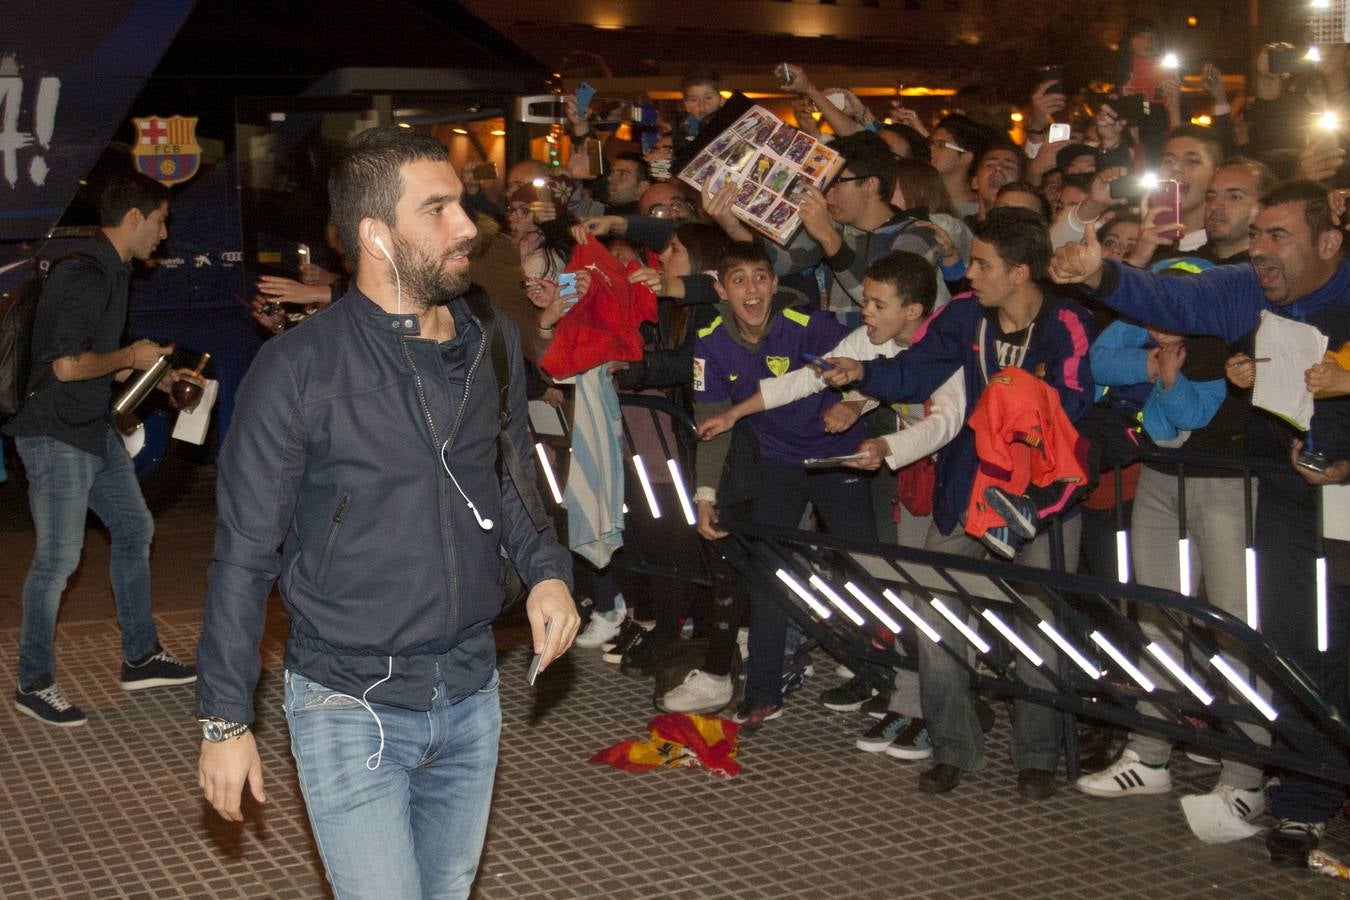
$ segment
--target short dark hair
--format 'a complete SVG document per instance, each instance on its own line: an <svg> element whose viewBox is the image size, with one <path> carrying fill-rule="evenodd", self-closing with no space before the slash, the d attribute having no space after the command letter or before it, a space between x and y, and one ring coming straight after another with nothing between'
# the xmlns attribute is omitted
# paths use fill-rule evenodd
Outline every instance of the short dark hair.
<svg viewBox="0 0 1350 900"><path fill-rule="evenodd" d="M718 280L723 280L728 272L734 267L750 264L762 264L773 272L772 262L765 248L759 242L744 241L730 242L723 250L717 264Z"/></svg>
<svg viewBox="0 0 1350 900"><path fill-rule="evenodd" d="M721 90L721 78L718 72L707 66L696 68L685 75L680 84L682 94L688 88L700 85L709 85L716 89Z"/></svg>
<svg viewBox="0 0 1350 900"><path fill-rule="evenodd" d="M1232 167L1244 167L1257 178L1257 196L1264 196L1274 189L1278 183L1278 179L1269 166L1262 162L1246 156L1234 155L1226 158L1216 166L1216 173L1220 170Z"/></svg>
<svg viewBox="0 0 1350 900"><path fill-rule="evenodd" d="M978 161L987 147L996 136L991 130L968 116L958 113L953 113L945 116L936 123L934 130L943 129L949 132L959 147L972 154L972 161L968 169L968 174L973 175Z"/></svg>
<svg viewBox="0 0 1350 900"><path fill-rule="evenodd" d="M976 159L974 163L976 170L988 156L994 152L999 151L1011 153L1017 162L1019 174L1020 175L1023 169L1026 158L1023 149L1009 139L999 136L990 141Z"/></svg>
<svg viewBox="0 0 1350 900"><path fill-rule="evenodd" d="M1296 180L1282 183L1261 197L1260 204L1262 209L1293 203L1302 203L1304 207L1304 217L1312 238L1315 242L1324 232L1339 230L1332 217L1332 212L1327 196L1327 189L1319 183L1307 180Z"/></svg>
<svg viewBox="0 0 1350 900"><path fill-rule="evenodd" d="M1023 181L1015 181L1004 184L996 194L996 202L1006 194L1013 193L1019 193L1031 195L1038 200L1041 213L1044 219L1048 222L1053 218L1049 200L1030 183Z"/></svg>
<svg viewBox="0 0 1350 900"><path fill-rule="evenodd" d="M359 222L366 217L374 218L392 227L396 221L396 207L404 188L400 170L403 165L422 160L447 161L450 155L445 145L428 133L397 127L378 127L366 130L352 137L344 147L330 175L329 186L331 216L343 245L347 247L353 261L359 267Z"/></svg>
<svg viewBox="0 0 1350 900"><path fill-rule="evenodd" d="M1018 207L1003 207L990 210L984 221L975 230L974 237L993 246L1002 261L1009 266L1027 265L1033 280L1039 280L1044 277L1052 255L1047 223L1041 216L1029 210Z"/></svg>
<svg viewBox="0 0 1350 900"><path fill-rule="evenodd" d="M620 161L620 160L632 162L637 165L638 182L652 182L650 165L642 154L634 151L624 151L615 156L614 161Z"/></svg>
<svg viewBox="0 0 1350 900"><path fill-rule="evenodd" d="M170 199L170 191L167 186L139 172L128 172L115 174L107 183L100 194L99 207L101 225L110 228L120 225L126 214L134 208L147 217Z"/></svg>
<svg viewBox="0 0 1350 900"><path fill-rule="evenodd" d="M1188 138L1198 141L1203 145L1211 163L1216 168L1224 157L1224 152L1221 140L1213 129L1202 126L1190 124L1183 124L1167 132L1163 142L1164 147L1168 141L1179 138Z"/></svg>
<svg viewBox="0 0 1350 900"><path fill-rule="evenodd" d="M921 255L906 251L896 250L878 259L865 270L862 277L889 284L894 288L904 304L917 303L921 305L925 316L932 312L936 296L936 277L934 267Z"/></svg>
<svg viewBox="0 0 1350 900"><path fill-rule="evenodd" d="M878 193L883 201L888 202L894 189L896 159L889 147L880 137L869 131L861 131L844 137L837 138L830 146L844 157L845 166L856 176L863 178L876 178L878 182Z"/></svg>
<svg viewBox="0 0 1350 900"><path fill-rule="evenodd" d="M909 148L909 156L905 158L929 162L931 158L931 151L925 136L912 127L902 123L881 124L880 130L890 132L905 140Z"/></svg>

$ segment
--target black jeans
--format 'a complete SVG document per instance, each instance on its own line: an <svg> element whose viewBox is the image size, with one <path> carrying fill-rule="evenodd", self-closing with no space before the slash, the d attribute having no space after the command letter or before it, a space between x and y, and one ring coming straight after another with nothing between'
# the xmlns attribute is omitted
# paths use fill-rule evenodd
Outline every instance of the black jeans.
<svg viewBox="0 0 1350 900"><path fill-rule="evenodd" d="M755 523L795 528L810 502L828 533L838 536L876 542L869 474L851 470L809 472L798 465L763 459L760 465L762 489L751 505L751 517ZM751 586L751 618L745 699L758 704L780 705L782 701L781 687L787 620L786 611L772 596L778 585L756 580Z"/></svg>

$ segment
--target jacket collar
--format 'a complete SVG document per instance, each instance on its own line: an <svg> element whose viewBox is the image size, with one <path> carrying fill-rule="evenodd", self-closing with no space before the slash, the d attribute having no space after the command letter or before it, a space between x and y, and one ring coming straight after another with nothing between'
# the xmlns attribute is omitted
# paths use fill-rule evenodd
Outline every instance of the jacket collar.
<svg viewBox="0 0 1350 900"><path fill-rule="evenodd" d="M414 312L405 311L402 315L388 313L356 287L354 282L343 299L343 307L352 310L352 317L373 330L403 336L416 337L420 335L420 319ZM460 323L467 321L482 329L483 323L467 301L468 292L450 301L449 308L455 320L458 334ZM471 286L470 292L478 291L477 286Z"/></svg>

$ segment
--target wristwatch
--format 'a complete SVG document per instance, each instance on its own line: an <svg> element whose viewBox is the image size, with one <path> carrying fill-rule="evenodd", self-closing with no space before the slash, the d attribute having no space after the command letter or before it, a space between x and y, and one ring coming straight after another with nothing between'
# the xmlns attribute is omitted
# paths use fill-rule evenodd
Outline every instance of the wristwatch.
<svg viewBox="0 0 1350 900"><path fill-rule="evenodd" d="M218 718L203 718L198 720L201 725L204 740L211 743L219 743L236 737L249 730L249 724L228 722Z"/></svg>

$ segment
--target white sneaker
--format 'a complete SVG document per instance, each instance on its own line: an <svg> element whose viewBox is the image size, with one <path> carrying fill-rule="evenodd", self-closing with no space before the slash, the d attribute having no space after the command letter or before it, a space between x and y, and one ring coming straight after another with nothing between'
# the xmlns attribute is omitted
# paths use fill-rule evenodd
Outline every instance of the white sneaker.
<svg viewBox="0 0 1350 900"><path fill-rule="evenodd" d="M749 638L748 627L739 627L737 633L737 642L741 655L742 665L749 660L749 652L748 648Z"/></svg>
<svg viewBox="0 0 1350 900"><path fill-rule="evenodd" d="M1261 829L1250 823L1265 810L1265 796L1261 789L1246 790L1219 783L1211 793L1185 796L1180 803L1192 832L1203 842L1209 844L1225 843L1248 838L1260 833Z"/></svg>
<svg viewBox="0 0 1350 900"><path fill-rule="evenodd" d="M618 634L623 624L623 616L616 611L609 613L593 613L586 628L575 638L574 643L577 647L585 649L595 649L601 647L604 643L612 641Z"/></svg>
<svg viewBox="0 0 1350 900"><path fill-rule="evenodd" d="M1141 794L1162 794L1171 791L1171 777L1166 765L1154 766L1143 764L1135 751L1126 748L1119 760L1111 766L1098 772L1085 775L1077 779L1076 786L1080 791L1093 796L1112 798Z"/></svg>
<svg viewBox="0 0 1350 900"><path fill-rule="evenodd" d="M733 686L729 676L713 676L699 669L692 669L683 682L670 690L658 700L658 706L668 712L710 714L723 708L733 699Z"/></svg>

